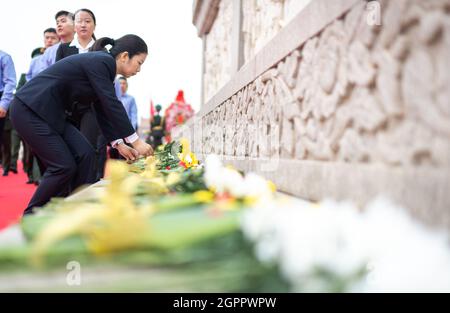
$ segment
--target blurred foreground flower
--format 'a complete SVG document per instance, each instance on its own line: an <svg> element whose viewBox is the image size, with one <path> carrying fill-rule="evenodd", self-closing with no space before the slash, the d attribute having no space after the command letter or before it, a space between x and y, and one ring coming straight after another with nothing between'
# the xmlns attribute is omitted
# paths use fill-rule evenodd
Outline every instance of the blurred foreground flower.
<svg viewBox="0 0 450 313"><path fill-rule="evenodd" d="M189 143L186 138L182 138L180 141L181 145L181 153L177 154L180 160L180 165L185 168L189 168L198 166L198 161L194 153L192 152L191 152Z"/></svg>
<svg viewBox="0 0 450 313"><path fill-rule="evenodd" d="M150 205L144 205L139 207L134 204L132 196L140 181L137 176L128 175L128 167L124 162L112 161L107 163L110 181L99 203L80 203L79 206L69 211L60 211L56 216L35 238L32 251L32 259L37 264L41 263L41 258L52 245L61 240L70 236L79 235L86 239L87 246L93 253L105 253L128 248L139 244L140 240L145 239L148 225L147 219L153 211Z"/></svg>
<svg viewBox="0 0 450 313"><path fill-rule="evenodd" d="M237 199L243 200L246 205L253 205L260 202L263 203L273 201L275 192L275 185L271 182L258 175L251 173L244 176L235 169L229 166L223 166L217 155L208 155L205 161L205 172L204 177L207 187L219 195L228 195Z"/></svg>
<svg viewBox="0 0 450 313"><path fill-rule="evenodd" d="M290 282L293 291L356 291L361 292L450 291L450 248L446 232L431 231L409 217L404 209L398 208L382 197L369 204L361 213L352 203L340 203L332 201L324 201L317 206L301 201L290 202L280 206L264 205L245 211L242 226L243 232L255 245L255 252L262 262L275 263L279 265L283 276Z"/></svg>

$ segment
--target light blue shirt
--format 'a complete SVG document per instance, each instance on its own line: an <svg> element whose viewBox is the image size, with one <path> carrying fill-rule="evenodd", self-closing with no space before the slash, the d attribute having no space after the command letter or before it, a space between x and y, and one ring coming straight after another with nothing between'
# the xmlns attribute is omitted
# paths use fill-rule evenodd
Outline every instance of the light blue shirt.
<svg viewBox="0 0 450 313"><path fill-rule="evenodd" d="M119 80L119 78L116 78L114 81L114 85L115 91L117 98L121 98L120 97L122 93L121 92L121 88Z"/></svg>
<svg viewBox="0 0 450 313"><path fill-rule="evenodd" d="M137 106L134 97L126 93L124 94L119 96L118 98L122 103L125 109L129 119L132 125L135 130L137 129Z"/></svg>
<svg viewBox="0 0 450 313"><path fill-rule="evenodd" d="M56 58L56 54L61 42L58 43L46 49L43 55L40 56L40 60L39 61L36 65L36 75L42 71L46 69L55 63Z"/></svg>
<svg viewBox="0 0 450 313"><path fill-rule="evenodd" d="M12 101L15 88L16 84L16 74L14 64L11 56L4 52L0 50L0 92L4 92L0 100L0 107L6 110L8 110L11 101Z"/></svg>
<svg viewBox="0 0 450 313"><path fill-rule="evenodd" d="M40 67L40 65L41 59L43 55L38 55L33 58L30 64L29 70L26 75L26 80L28 81L35 77L36 76L42 71Z"/></svg>
<svg viewBox="0 0 450 313"><path fill-rule="evenodd" d="M122 94L119 77L114 80L114 84L115 92L117 97L122 103L123 104L133 128L136 130L138 125L137 124L137 106L134 97L129 95L126 92L123 96Z"/></svg>

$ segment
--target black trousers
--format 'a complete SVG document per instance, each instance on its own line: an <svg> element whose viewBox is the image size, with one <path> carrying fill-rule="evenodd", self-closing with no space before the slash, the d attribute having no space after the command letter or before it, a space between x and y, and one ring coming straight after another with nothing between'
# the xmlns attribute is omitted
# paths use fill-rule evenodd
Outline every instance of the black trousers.
<svg viewBox="0 0 450 313"><path fill-rule="evenodd" d="M94 183L96 178L95 163L95 152L91 145L81 133L71 124L67 122L62 134L57 132L45 121L18 99L15 98L11 105L10 117L13 125L23 140L29 145L33 152L43 164L45 170L43 174L41 182L25 210L24 214L32 213L33 208L43 206L53 197L65 197L76 188L84 184L89 184Z"/></svg>
<svg viewBox="0 0 450 313"><path fill-rule="evenodd" d="M75 109L78 110L77 115L70 119L70 121L75 127L79 129L81 133L85 136L94 149L96 153L96 163L97 181L103 178L105 164L106 162L106 147L107 143L100 130L92 105L88 104L78 104Z"/></svg>
<svg viewBox="0 0 450 313"><path fill-rule="evenodd" d="M97 155L97 181L103 178L104 177L105 167L107 159L107 141L105 137L101 134L100 134L97 139L97 147L96 151Z"/></svg>
<svg viewBox="0 0 450 313"><path fill-rule="evenodd" d="M11 164L10 169L13 170L17 170L17 164L19 153L21 140L17 133L18 132L14 129L12 129L11 132Z"/></svg>
<svg viewBox="0 0 450 313"><path fill-rule="evenodd" d="M34 181L33 176L33 162L34 156L28 144L26 144L22 139L23 143L23 160L22 158L23 164L23 168L24 172L26 172L28 177L30 181Z"/></svg>

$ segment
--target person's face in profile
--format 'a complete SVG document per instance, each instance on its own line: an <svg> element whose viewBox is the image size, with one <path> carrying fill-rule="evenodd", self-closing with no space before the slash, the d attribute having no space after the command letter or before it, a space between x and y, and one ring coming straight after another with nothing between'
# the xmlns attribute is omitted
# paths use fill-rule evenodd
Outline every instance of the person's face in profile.
<svg viewBox="0 0 450 313"><path fill-rule="evenodd" d="M147 55L146 53L142 53L135 55L131 58L129 58L129 56L128 52L125 52L121 53L117 61L118 65L118 73L122 75L127 78L128 78L137 74L140 70L143 63L145 62Z"/></svg>

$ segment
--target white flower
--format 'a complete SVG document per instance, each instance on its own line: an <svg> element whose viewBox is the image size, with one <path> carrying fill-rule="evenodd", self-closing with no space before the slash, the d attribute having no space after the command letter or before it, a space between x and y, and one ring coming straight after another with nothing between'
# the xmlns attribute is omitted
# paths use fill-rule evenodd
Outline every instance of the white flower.
<svg viewBox="0 0 450 313"><path fill-rule="evenodd" d="M315 275L315 269L320 268L326 269L341 279L349 279L368 264L370 272L366 279L358 281L348 280L347 291L450 291L450 250L447 233L428 229L411 218L404 209L395 206L385 199L379 198L369 205L362 213L353 204L331 201L324 201L318 206L304 201L292 201L284 205L276 202L270 202L246 211L243 217L242 228L245 236L254 242L257 257L262 261L275 261L279 264L282 276L291 284L294 291L304 290L329 291L331 282Z"/></svg>
<svg viewBox="0 0 450 313"><path fill-rule="evenodd" d="M234 197L238 198L242 198L249 196L259 199L266 199L273 193L269 186L268 182L264 178L252 173L246 175L245 178L235 169L223 166L219 158L215 155L209 155L205 161L205 172L204 176L206 185L219 193L228 192Z"/></svg>
<svg viewBox="0 0 450 313"><path fill-rule="evenodd" d="M394 205L385 198L378 198L369 205L365 215L368 220L368 239L372 241L371 248L372 266L370 276L361 287L363 291L376 292L450 292L450 249L447 233L441 230L431 230L410 217L405 210Z"/></svg>
<svg viewBox="0 0 450 313"><path fill-rule="evenodd" d="M246 195L246 186L244 182L244 179L240 173L233 169L227 168L223 168L221 174L221 178L223 182L224 191L226 191L230 193L233 197L240 198Z"/></svg>
<svg viewBox="0 0 450 313"><path fill-rule="evenodd" d="M207 156L205 160L205 170L208 172L215 172L223 167L222 164L222 163L218 156L214 154L211 154Z"/></svg>
<svg viewBox="0 0 450 313"><path fill-rule="evenodd" d="M222 178L221 176L223 167L221 162L217 155L208 155L205 161L205 170L204 177L206 185L210 188L214 188L219 192L223 192L224 187L222 183Z"/></svg>
<svg viewBox="0 0 450 313"><path fill-rule="evenodd" d="M262 177L253 173L250 173L245 176L245 187L246 191L245 196L253 197L259 200L259 202L264 201L268 201L273 197L273 192L270 188L268 181Z"/></svg>

